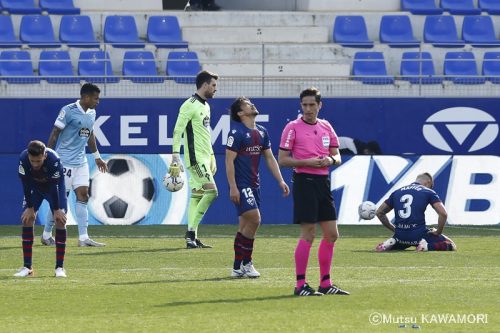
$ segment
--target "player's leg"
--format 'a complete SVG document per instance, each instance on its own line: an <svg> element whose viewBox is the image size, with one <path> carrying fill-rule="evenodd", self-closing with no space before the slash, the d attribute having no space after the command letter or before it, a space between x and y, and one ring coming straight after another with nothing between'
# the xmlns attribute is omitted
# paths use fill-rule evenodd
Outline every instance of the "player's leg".
<svg viewBox="0 0 500 333"><path fill-rule="evenodd" d="M55 268L55 277L66 277L66 273L64 268L64 264L66 244L67 234L66 225L65 221L56 221L55 224L56 229L55 232L56 261ZM67 211L67 197L65 194L65 189L61 187L60 194L60 205L66 214Z"/></svg>
<svg viewBox="0 0 500 333"><path fill-rule="evenodd" d="M315 223L301 223L301 234L294 253L296 280L296 285L294 291L294 295L299 296L322 296L322 294L312 289L306 281L306 274L310 252L315 236L315 231L316 227Z"/></svg>
<svg viewBox="0 0 500 333"><path fill-rule="evenodd" d="M442 234L440 235L436 235L432 233L432 230L429 230L419 243L416 249L418 251L456 251L457 248L454 242L448 237Z"/></svg>

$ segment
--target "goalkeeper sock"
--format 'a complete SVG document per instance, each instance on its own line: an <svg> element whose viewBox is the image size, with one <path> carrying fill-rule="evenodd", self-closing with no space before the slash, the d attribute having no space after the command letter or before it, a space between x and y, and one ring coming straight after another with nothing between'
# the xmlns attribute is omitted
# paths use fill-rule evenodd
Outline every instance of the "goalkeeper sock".
<svg viewBox="0 0 500 333"><path fill-rule="evenodd" d="M303 239L299 239L298 243L295 250L295 255L296 277L297 281L296 282L296 288L299 289L305 284L306 280L306 273L308 262L310 251L312 244Z"/></svg>
<svg viewBox="0 0 500 333"><path fill-rule="evenodd" d="M196 216L197 207L203 195L199 193L192 193L189 201L188 214L187 218L188 220L188 231L194 231L194 224L195 226L194 220Z"/></svg>
<svg viewBox="0 0 500 333"><path fill-rule="evenodd" d="M212 203L217 197L218 193L216 189L207 189L209 190L204 190L204 192L201 198L201 199L196 207L192 221L190 222L193 224L188 226L192 227L196 232L203 217L208 209Z"/></svg>
<svg viewBox="0 0 500 333"><path fill-rule="evenodd" d="M331 286L330 273L331 266L334 250L335 243L331 243L324 239L322 239L319 246L318 251L318 256L320 271L320 287L325 288Z"/></svg>

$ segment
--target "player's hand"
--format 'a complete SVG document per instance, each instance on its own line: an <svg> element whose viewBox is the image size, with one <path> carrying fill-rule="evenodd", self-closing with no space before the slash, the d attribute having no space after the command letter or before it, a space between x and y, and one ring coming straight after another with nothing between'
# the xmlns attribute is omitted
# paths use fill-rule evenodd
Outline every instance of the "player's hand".
<svg viewBox="0 0 500 333"><path fill-rule="evenodd" d="M26 208L23 212L21 218L21 220L24 225L28 225L33 222L35 221L36 215L34 208Z"/></svg>
<svg viewBox="0 0 500 333"><path fill-rule="evenodd" d="M216 160L215 156L212 153L210 160L210 168L213 176L215 175L217 171L217 167Z"/></svg>
<svg viewBox="0 0 500 333"><path fill-rule="evenodd" d="M240 204L240 194L238 188L235 186L231 186L230 189L230 200L234 203L238 205Z"/></svg>
<svg viewBox="0 0 500 333"><path fill-rule="evenodd" d="M64 211L65 210L59 209L58 210L54 210L53 213L55 223L61 225L65 225L67 220L67 217Z"/></svg>
<svg viewBox="0 0 500 333"><path fill-rule="evenodd" d="M180 158L179 154L172 154L172 159L171 164L170 164L168 173L172 176L175 177L177 177L181 174L179 173L184 171L182 164L180 162Z"/></svg>
<svg viewBox="0 0 500 333"><path fill-rule="evenodd" d="M106 162L103 159L99 158L94 160L97 166L99 171L105 173L108 171L108 167Z"/></svg>
<svg viewBox="0 0 500 333"><path fill-rule="evenodd" d="M324 158L312 158L305 160L306 162L306 166L316 168L322 168L330 165L329 160Z"/></svg>
<svg viewBox="0 0 500 333"><path fill-rule="evenodd" d="M290 193L289 187L288 186L285 181L281 181L280 184L279 184L283 192L283 197L287 197Z"/></svg>

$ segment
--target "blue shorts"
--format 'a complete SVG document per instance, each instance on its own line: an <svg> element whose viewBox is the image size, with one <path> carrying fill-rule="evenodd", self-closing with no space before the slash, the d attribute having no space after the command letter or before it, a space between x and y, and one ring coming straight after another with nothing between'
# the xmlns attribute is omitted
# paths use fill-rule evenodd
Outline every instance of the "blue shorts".
<svg viewBox="0 0 500 333"><path fill-rule="evenodd" d="M238 188L240 195L240 201L239 205L235 205L239 216L240 216L247 211L254 209L259 209L260 205L260 188L255 188L248 187L244 188Z"/></svg>
<svg viewBox="0 0 500 333"><path fill-rule="evenodd" d="M393 237L397 242L393 249L403 249L407 248L411 246L417 246L420 241L424 238L432 248L432 244L442 242L448 239L443 235L437 236L431 233L431 229L424 226L424 227L412 230L404 230L404 231L397 229Z"/></svg>
<svg viewBox="0 0 500 333"><path fill-rule="evenodd" d="M32 200L34 211L37 212L42 204L43 200L47 200L51 209L54 205L53 201L49 193L42 192L37 190L32 190ZM59 206L67 213L67 198L65 188L63 185L59 190ZM26 203L23 199L23 210L26 209Z"/></svg>

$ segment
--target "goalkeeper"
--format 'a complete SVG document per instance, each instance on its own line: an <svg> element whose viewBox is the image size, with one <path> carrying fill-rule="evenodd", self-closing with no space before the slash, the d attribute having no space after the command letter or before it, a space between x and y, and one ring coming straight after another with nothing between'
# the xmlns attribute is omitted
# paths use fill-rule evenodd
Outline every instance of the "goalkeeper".
<svg viewBox="0 0 500 333"><path fill-rule="evenodd" d="M213 98L217 88L218 75L207 71L201 71L196 78L196 93L185 101L180 108L173 134L173 146L172 161L169 168L170 175L177 176L184 171L180 159L180 153L181 137L184 136L184 148L185 164L189 173L189 186L192 190L188 210L188 229L185 235L187 248L212 248L198 238L198 227L204 215L212 203L217 197L218 193L214 178L217 168L211 141L210 112L210 107L207 100Z"/></svg>

